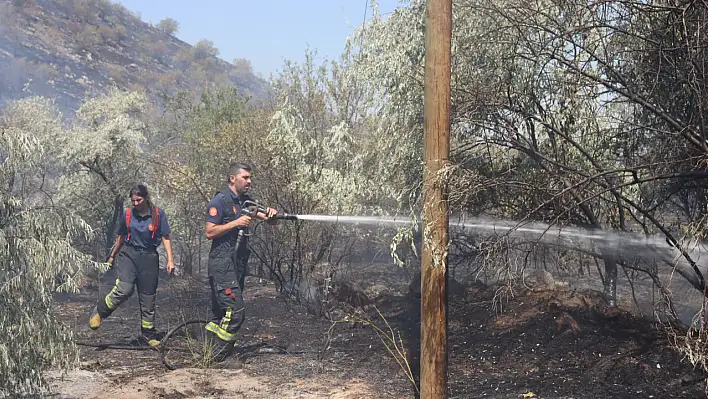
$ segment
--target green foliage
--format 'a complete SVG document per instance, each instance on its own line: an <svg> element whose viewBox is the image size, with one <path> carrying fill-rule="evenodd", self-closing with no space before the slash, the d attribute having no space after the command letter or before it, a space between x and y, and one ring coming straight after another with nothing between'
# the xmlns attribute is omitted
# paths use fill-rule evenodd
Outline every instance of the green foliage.
<svg viewBox="0 0 708 399"><path fill-rule="evenodd" d="M356 75L334 63L328 68L328 62L318 67L314 63L314 54L309 53L302 65L286 63L283 71L272 83L276 96L277 110L272 119L267 140L270 152L268 170L288 171L289 181L286 189L295 190L314 206L308 212L351 214L381 213L392 209L382 209L381 204L395 205L400 196L401 187L387 168L398 161L396 153L387 152L387 146L401 136L385 139L370 130L377 123L377 118L366 113L372 101L370 95L362 90L362 83Z"/></svg>
<svg viewBox="0 0 708 399"><path fill-rule="evenodd" d="M112 165L116 163L103 160L117 160L122 158L137 159L142 153L140 146L144 141L144 133L146 126L139 117L148 104L146 98L140 94L111 89L107 95L86 101L77 112L78 121L72 133L61 138L63 159L71 163L89 165L104 162Z"/></svg>
<svg viewBox="0 0 708 399"><path fill-rule="evenodd" d="M238 58L233 60L234 69L233 73L239 76L245 76L253 74L253 68L250 60L242 58Z"/></svg>
<svg viewBox="0 0 708 399"><path fill-rule="evenodd" d="M52 293L59 291L77 291L77 282L86 266L92 265L89 258L71 246L73 240L90 238L92 230L75 212L72 204L53 200L48 181L47 151L53 144L52 139L62 128L49 103L36 97L8 104L0 124L0 147L3 152L0 165L0 268L0 396L30 395L39 393L45 384L41 372L51 366L65 368L73 365L77 359L71 333L58 319L52 304Z"/></svg>
<svg viewBox="0 0 708 399"><path fill-rule="evenodd" d="M199 61L205 60L211 58L217 57L219 54L219 50L213 46L213 41L205 39L200 39L192 48L192 53L194 60Z"/></svg>
<svg viewBox="0 0 708 399"><path fill-rule="evenodd" d="M155 182L166 197L165 209L172 211L171 222L175 244L181 256L183 270L190 274L200 260L199 249L209 247L203 236L206 204L217 190L223 190L226 184L224 174L229 163L239 159L248 159L250 154L248 142L254 142L259 133L256 129L257 111L247 112L245 102L234 87L205 91L195 100L192 93L181 92L171 97L165 106L166 110L161 133L155 138L163 155L159 160L161 179ZM225 148L234 149L228 152Z"/></svg>
<svg viewBox="0 0 708 399"><path fill-rule="evenodd" d="M143 119L148 107L147 99L144 94L113 89L107 95L88 100L82 106L77 113L77 122L70 131L62 132L55 138L57 145L57 157L68 168L60 179L59 194L61 201L74 204L84 218L97 230L103 233L105 240L102 244L109 249L113 241L113 234L128 191L133 184L145 181L147 170L142 146L146 143L147 126Z"/></svg>
<svg viewBox="0 0 708 399"><path fill-rule="evenodd" d="M166 34L172 36L176 34L179 29L179 23L175 20L171 18L165 18L159 22L155 27L160 30Z"/></svg>
<svg viewBox="0 0 708 399"><path fill-rule="evenodd" d="M706 83L701 74L706 64L705 53L696 52L698 25L708 14L704 7L666 8L643 2L522 1L516 0L456 0L453 9L451 128L452 162L438 177L449 186L452 209L461 213L527 221L536 220L557 224L665 235L668 241L678 246L682 232L673 226L702 220L707 208L705 189L694 184L693 170L704 170L703 160L707 152L704 118ZM402 146L393 150L396 170L410 184L411 204L418 204L421 192L414 186L420 179L419 157L422 148L425 36L425 1L415 0L384 18L374 10L373 17L352 36L348 45L353 50L348 70L357 72L364 92L375 96L366 108L374 115L372 128L384 139L392 136ZM468 256L479 256L478 248L488 248L482 255L495 273L513 267L524 268L527 260L508 258L517 241L506 240L477 246ZM676 270L702 292L704 278L701 269L680 266ZM636 261L599 254L606 267L605 273L616 273L615 264ZM657 285L656 265L642 263L639 269L651 275Z"/></svg>
<svg viewBox="0 0 708 399"><path fill-rule="evenodd" d="M577 192L565 190L567 186L587 178L587 170L611 170L627 166L626 159L616 157L617 150L636 140L636 121L631 119L634 106L624 101L613 101L618 93L603 93L595 80L582 74L603 76L602 66L616 61L590 62L597 54L624 57L613 41L618 35L609 35L609 21L593 21L600 15L584 4L571 1L528 4L513 0L502 0L484 4L474 0L456 1L453 18L452 122L453 164L448 174L453 206L474 213L484 212L507 218L539 218L557 222L593 224L592 218L620 229L618 213L624 212L607 188L620 180L597 179ZM412 1L410 6L399 9L385 19L375 12L370 22L356 32L348 45L359 47L352 68L368 86L367 91L379 94L379 100L370 106L379 117L381 130L405 132L406 138L393 136L403 144L401 160L421 154L425 28L425 1ZM583 36L567 36L567 27L592 26L593 22L605 28L586 29L583 43L576 41ZM592 189L604 193L587 200L594 211L589 213L577 208L578 195L584 199ZM407 166L397 170L417 171L412 157ZM420 179L420 174L411 174L406 180L412 184ZM575 73L568 65L582 65L582 72ZM518 182L539 182L529 187Z"/></svg>
<svg viewBox="0 0 708 399"><path fill-rule="evenodd" d="M104 42L103 37L100 33L99 27L92 25L84 25L74 38L74 43L75 49L79 52L85 51L92 53L96 52Z"/></svg>

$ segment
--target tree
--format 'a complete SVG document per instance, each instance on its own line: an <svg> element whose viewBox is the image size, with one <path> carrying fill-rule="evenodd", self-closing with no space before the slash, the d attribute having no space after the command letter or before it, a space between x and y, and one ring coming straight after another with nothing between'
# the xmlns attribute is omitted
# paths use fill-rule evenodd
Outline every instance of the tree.
<svg viewBox="0 0 708 399"><path fill-rule="evenodd" d="M314 62L315 54L309 51L303 64L286 62L280 75L271 82L274 94L273 99L276 111L269 124L263 168L269 171L269 183L264 185L263 196L292 213L354 215L390 215L404 208L406 200L404 174L399 167L408 164L409 147L405 135L378 124L377 105L377 93L358 76L351 63L356 49L348 47L340 59L334 62L326 61L319 65ZM262 240L257 237L254 241L254 254L280 254L274 257L261 256L261 263L282 286L294 285L312 278L313 271L323 272L323 263L332 267L325 272L334 275L338 265L353 255L358 238L366 235L370 230L341 226L320 226L308 224L288 224L279 230L276 239Z"/></svg>
<svg viewBox="0 0 708 399"><path fill-rule="evenodd" d="M199 61L205 60L211 58L217 57L219 54L219 50L214 47L213 41L205 39L202 39L196 43L192 49L194 60Z"/></svg>
<svg viewBox="0 0 708 399"><path fill-rule="evenodd" d="M77 113L77 121L70 132L63 132L56 137L58 157L68 167L61 178L59 187L61 200L75 205L94 228L103 233L102 249L96 256L105 255L113 245L117 224L122 212L129 188L136 183L145 182L150 169L145 163L145 156L142 146L147 143L146 135L148 127L144 121L144 114L148 109L148 103L144 94L113 89L107 95L85 101Z"/></svg>
<svg viewBox="0 0 708 399"><path fill-rule="evenodd" d="M178 32L179 28L179 23L175 20L171 18L165 18L159 22L155 27L168 35L173 36Z"/></svg>
<svg viewBox="0 0 708 399"><path fill-rule="evenodd" d="M514 146L543 165L563 175L564 192L570 193L582 212L582 222L596 228L602 223L616 230L662 234L685 260L676 264L678 272L699 290L704 291L704 276L696 264L696 258L680 239L681 232L671 226L676 219L688 224L701 220L703 211L694 219L681 217L692 213L677 210L675 198L688 195L699 200L706 197L695 183L702 175L695 172L707 148L703 123L703 96L706 82L700 77L706 64L705 55L693 52L695 34L706 17L704 8L691 5L677 8L631 1L588 3L576 1L534 5L512 1L476 8L500 26L509 26L523 34L516 36L517 64L531 65L546 84L535 88L530 83L502 90L519 94L505 100L505 111L520 116L516 124L504 121L513 130L524 119L547 131L548 136L539 138L553 146L553 155L533 144L532 131L522 131L525 142L517 140ZM660 249L671 268L675 263L665 250ZM617 274L608 266L607 275ZM517 137L520 129L508 133ZM523 87L533 89L520 92Z"/></svg>
<svg viewBox="0 0 708 399"><path fill-rule="evenodd" d="M0 122L0 224L0 350L0 396L37 395L45 388L42 372L50 366L66 368L75 364L77 356L71 333L59 320L52 304L52 294L58 291L77 291L77 283L86 267L94 265L89 258L72 247L73 240L90 240L92 230L74 210L74 204L56 200L51 182L54 169L45 157L53 143L52 139L61 131L61 124L49 102L38 98L31 98L8 104Z"/></svg>
<svg viewBox="0 0 708 399"><path fill-rule="evenodd" d="M201 263L200 256L204 243L204 213L208 202L217 190L223 190L225 183L224 171L230 162L251 158L250 146L243 143L256 143L259 136L264 134L257 129L258 110L246 111L246 100L239 95L236 87L204 90L195 101L192 92L181 92L169 98L165 105L164 123L157 139L161 154L153 154L152 158L162 177L156 182L167 197L166 210L173 210L170 220L175 244L179 251L182 269L187 274L191 274ZM234 149L224 152L224 147Z"/></svg>
<svg viewBox="0 0 708 399"><path fill-rule="evenodd" d="M251 75L253 74L253 70L252 65L250 60L243 58L237 58L233 60L233 64L239 75Z"/></svg>
<svg viewBox="0 0 708 399"><path fill-rule="evenodd" d="M694 51L699 30L706 18L704 8L694 4L678 7L631 1L606 2L497 0L492 2L457 0L454 9L452 128L454 148L451 166L442 175L451 186L453 206L462 212L521 222L540 221L559 226L576 226L589 230L617 230L627 233L662 234L675 249L660 245L656 249L667 270L673 267L697 289L704 291L704 277L673 223L694 224L704 219L705 189L696 181L706 176L699 161L705 157L704 107L705 79L701 78L705 66L704 53ZM408 132L406 154L420 153L422 102L424 2L416 0L384 19L376 13L349 41L360 47L352 67L380 100L375 107L382 128ZM533 251L540 237L512 239L506 236L482 242L488 267L497 275L517 277L523 270L509 268L508 253L519 257L525 266L523 253ZM637 266L631 258L618 256L613 248L593 248L590 253L604 263L605 292L610 303L614 305L618 266L647 273L662 290L656 263L644 260ZM672 254L677 251L685 261L674 263ZM409 173L410 181L419 181L419 176Z"/></svg>

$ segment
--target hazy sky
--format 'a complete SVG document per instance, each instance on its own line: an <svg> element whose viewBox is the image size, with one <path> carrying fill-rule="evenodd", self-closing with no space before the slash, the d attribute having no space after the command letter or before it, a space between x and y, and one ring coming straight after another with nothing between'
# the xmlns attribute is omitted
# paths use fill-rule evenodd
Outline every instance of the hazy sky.
<svg viewBox="0 0 708 399"><path fill-rule="evenodd" d="M246 58L251 60L254 71L262 73L265 77L281 68L284 59L301 61L307 48L317 49L318 55L331 59L339 55L344 47L345 41L353 28L363 23L366 0L201 0L117 0L129 9L139 13L143 21L155 24L167 17L175 19L180 25L177 37L188 43L193 44L202 39L212 40L220 52L220 58L231 62L234 58ZM378 0L380 13L392 12L400 4L399 0ZM370 8L367 13L367 18L371 16Z"/></svg>

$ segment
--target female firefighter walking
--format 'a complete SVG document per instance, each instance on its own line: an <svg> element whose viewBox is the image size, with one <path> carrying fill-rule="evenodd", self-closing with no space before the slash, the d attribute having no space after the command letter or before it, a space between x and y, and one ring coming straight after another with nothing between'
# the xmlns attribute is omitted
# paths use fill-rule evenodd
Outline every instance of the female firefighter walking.
<svg viewBox="0 0 708 399"><path fill-rule="evenodd" d="M103 321L125 301L132 295L135 285L137 285L142 323L141 328L141 339L153 347L159 345L161 339L154 327L155 309L155 297L158 284L159 262L157 248L162 242L167 254L167 274L175 269L171 245L169 238L170 228L167 216L163 210L153 206L147 188L140 183L131 189L129 195L133 207L126 210L121 220L117 240L108 262L116 267L117 275L116 284L104 299L99 300L90 317L89 324L92 330L98 329Z"/></svg>

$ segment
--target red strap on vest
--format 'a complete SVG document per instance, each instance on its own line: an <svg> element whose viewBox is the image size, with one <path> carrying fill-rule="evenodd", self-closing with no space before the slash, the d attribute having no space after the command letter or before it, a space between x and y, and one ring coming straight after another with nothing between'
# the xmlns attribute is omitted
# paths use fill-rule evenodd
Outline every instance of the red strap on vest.
<svg viewBox="0 0 708 399"><path fill-rule="evenodd" d="M132 208L128 208L126 212L126 218L125 223L126 221L127 235L127 241L131 240L130 239L131 234L130 233L130 224L131 214Z"/></svg>
<svg viewBox="0 0 708 399"><path fill-rule="evenodd" d="M155 235L158 229L159 223L159 208L155 207L154 211L156 214L155 220L155 224L153 227L152 237L154 240L155 236Z"/></svg>

